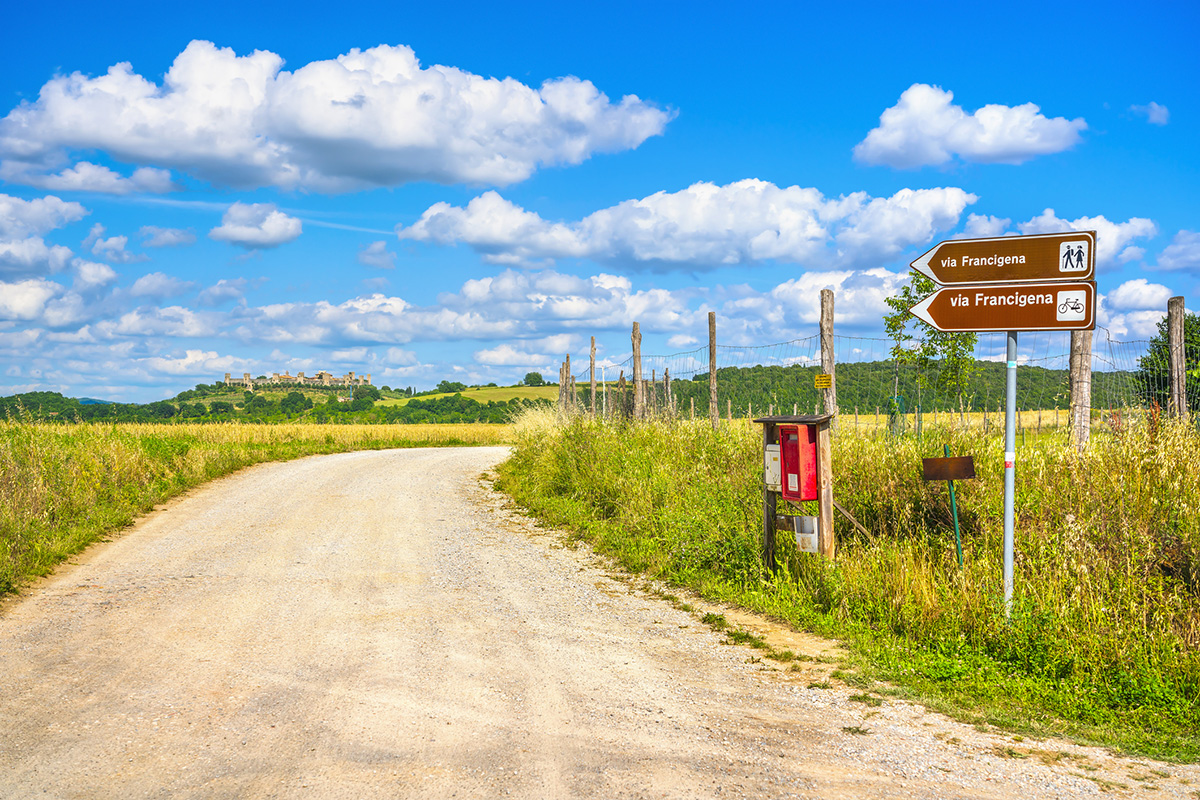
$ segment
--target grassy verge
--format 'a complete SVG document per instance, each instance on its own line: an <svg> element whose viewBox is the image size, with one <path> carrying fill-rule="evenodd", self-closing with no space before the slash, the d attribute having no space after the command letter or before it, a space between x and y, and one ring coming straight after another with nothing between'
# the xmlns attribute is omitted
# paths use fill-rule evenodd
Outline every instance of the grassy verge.
<svg viewBox="0 0 1200 800"><path fill-rule="evenodd" d="M204 482L255 463L354 450L428 446L499 444L509 440L510 426L475 424L451 425L271 425L202 424L182 425L128 424L87 424L63 425L0 421L0 594L11 593L32 578L49 573L61 561L130 522L156 504Z"/></svg>
<svg viewBox="0 0 1200 800"><path fill-rule="evenodd" d="M517 451L501 470L500 487L543 519L573 531L633 571L692 588L711 599L733 602L843 641L852 654L855 682L887 681L897 692L968 719L1036 735L1064 735L1154 757L1185 760L1200 759L1200 469L1200 436L1188 426L1141 420L1097 436L1081 457L1056 433L1030 439L1018 460L1016 594L1011 621L1004 616L1001 581L1002 441L994 434L927 427L922 439L854 436L843 430L834 444L835 496L874 534L865 537L838 520L839 556L835 564L799 554L785 541L778 576L765 581L759 555L761 435L755 426L734 421L714 434L705 423L626 425L554 420L535 414L517 422ZM943 444L976 458L979 479L958 484L964 531L965 567L957 567L945 486L920 480L920 457L941 455Z"/></svg>

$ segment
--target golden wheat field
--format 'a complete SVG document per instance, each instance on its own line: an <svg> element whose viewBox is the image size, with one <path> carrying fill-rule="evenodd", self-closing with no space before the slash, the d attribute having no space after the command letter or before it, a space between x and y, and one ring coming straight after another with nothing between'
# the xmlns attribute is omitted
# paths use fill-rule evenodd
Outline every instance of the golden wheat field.
<svg viewBox="0 0 1200 800"><path fill-rule="evenodd" d="M255 463L354 450L436 446L504 445L512 440L512 426L492 424L356 425L281 424L277 425L227 424L120 424L98 423L66 424L7 421L0 421L0 594L13 590L109 532L123 526L158 503L199 484Z"/></svg>

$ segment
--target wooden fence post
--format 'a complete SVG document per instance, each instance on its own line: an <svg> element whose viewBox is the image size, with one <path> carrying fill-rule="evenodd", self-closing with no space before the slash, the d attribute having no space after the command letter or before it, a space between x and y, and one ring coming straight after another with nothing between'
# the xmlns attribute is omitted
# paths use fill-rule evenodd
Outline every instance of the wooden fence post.
<svg viewBox="0 0 1200 800"><path fill-rule="evenodd" d="M564 383L565 389L565 408L569 411L573 411L575 406L574 385L574 381L570 364L570 354L567 352L564 367L564 371L565 379Z"/></svg>
<svg viewBox="0 0 1200 800"><path fill-rule="evenodd" d="M823 373L830 375L831 383L829 388L821 390L825 413L833 414L834 418L830 422L831 428L836 426L838 410L836 398L835 358L833 337L834 319L834 292L829 289L822 289L820 295L821 304L820 327L821 360Z"/></svg>
<svg viewBox="0 0 1200 800"><path fill-rule="evenodd" d="M672 390L669 368L664 368L664 378L665 398L666 416L673 420L675 417L675 403Z"/></svg>
<svg viewBox="0 0 1200 800"><path fill-rule="evenodd" d="M642 376L641 351L641 336L639 323L635 321L633 325L631 338L633 355L633 391L634 395L633 406L633 415L635 419L642 420L645 415L645 400Z"/></svg>
<svg viewBox="0 0 1200 800"><path fill-rule="evenodd" d="M1090 437L1092 340L1093 330L1072 331L1069 371L1070 416L1071 440L1079 453L1086 449Z"/></svg>
<svg viewBox="0 0 1200 800"><path fill-rule="evenodd" d="M719 415L717 389L716 358L716 313L710 311L708 315L709 341L709 415L711 424L714 431L719 430Z"/></svg>
<svg viewBox="0 0 1200 800"><path fill-rule="evenodd" d="M1169 394L1168 411L1173 416L1186 419L1188 415L1188 406L1186 392L1186 380L1184 338L1185 297L1178 296L1168 299L1168 344Z"/></svg>
<svg viewBox="0 0 1200 800"><path fill-rule="evenodd" d="M819 425L817 433L818 456L817 461L819 502L818 543L822 556L832 561L835 556L836 546L834 532L831 447L832 419L829 425Z"/></svg>
<svg viewBox="0 0 1200 800"><path fill-rule="evenodd" d="M595 360L596 352L595 337L592 335L590 349L590 409L593 420L597 414L596 391Z"/></svg>
<svg viewBox="0 0 1200 800"><path fill-rule="evenodd" d="M777 567L776 558L776 527L775 523L777 507L775 492L769 490L764 482L763 491L763 521L761 553L764 567L768 576L775 572ZM763 427L764 454L768 445L779 443L775 438L775 425L766 422Z"/></svg>

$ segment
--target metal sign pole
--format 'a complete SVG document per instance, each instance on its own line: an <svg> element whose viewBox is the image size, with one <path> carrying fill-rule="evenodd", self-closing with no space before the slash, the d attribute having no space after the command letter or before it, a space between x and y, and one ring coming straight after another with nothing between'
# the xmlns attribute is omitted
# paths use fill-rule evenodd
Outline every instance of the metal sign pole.
<svg viewBox="0 0 1200 800"><path fill-rule="evenodd" d="M1016 381L1017 331L1008 331L1007 337L1006 406L1004 465L1003 576L1005 611L1006 617L1011 617L1013 588L1014 540L1015 458L1016 408Z"/></svg>

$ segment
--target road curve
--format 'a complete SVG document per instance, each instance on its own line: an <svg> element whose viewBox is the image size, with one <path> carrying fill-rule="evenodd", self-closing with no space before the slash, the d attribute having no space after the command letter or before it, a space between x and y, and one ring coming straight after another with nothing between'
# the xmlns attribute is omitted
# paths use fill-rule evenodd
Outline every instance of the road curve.
<svg viewBox="0 0 1200 800"><path fill-rule="evenodd" d="M690 614L608 576L600 562L506 513L478 477L505 456L503 447L362 452L257 466L199 489L150 515L112 542L93 548L0 611L0 797L6 798L807 797L1063 797L1096 790L1095 781L1037 763L989 756L993 740L908 704L888 702L881 710L847 701L848 692L810 688L794 674L767 668L746 648L730 646Z"/></svg>

